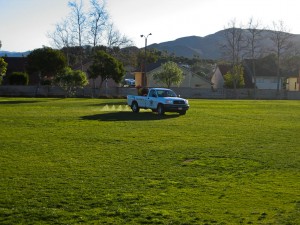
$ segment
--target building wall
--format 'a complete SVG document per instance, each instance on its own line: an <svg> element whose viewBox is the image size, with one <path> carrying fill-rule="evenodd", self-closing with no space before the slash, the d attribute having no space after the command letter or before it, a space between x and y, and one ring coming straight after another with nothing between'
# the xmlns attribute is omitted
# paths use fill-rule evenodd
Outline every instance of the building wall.
<svg viewBox="0 0 300 225"><path fill-rule="evenodd" d="M288 78L287 81L286 90L291 91L300 91L299 88L299 78L295 77L290 77L292 78Z"/></svg>
<svg viewBox="0 0 300 225"><path fill-rule="evenodd" d="M214 90L216 90L224 87L224 79L221 72L219 68L217 68L214 73L211 79L212 86Z"/></svg>
<svg viewBox="0 0 300 225"><path fill-rule="evenodd" d="M259 76L261 77L256 77L256 83L257 89L269 89L273 90L277 89L277 77L263 77ZM279 86L281 90L282 88L282 84L280 79L280 83Z"/></svg>
<svg viewBox="0 0 300 225"><path fill-rule="evenodd" d="M136 75L134 75L135 79L135 85L138 86L142 86L142 72L137 72L133 73Z"/></svg>

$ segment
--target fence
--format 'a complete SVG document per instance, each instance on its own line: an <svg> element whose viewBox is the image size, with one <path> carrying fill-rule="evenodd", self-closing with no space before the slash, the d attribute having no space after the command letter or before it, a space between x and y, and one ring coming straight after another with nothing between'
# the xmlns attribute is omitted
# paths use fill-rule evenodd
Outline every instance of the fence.
<svg viewBox="0 0 300 225"><path fill-rule="evenodd" d="M209 89L185 88L172 88L176 93L182 97L187 98L219 99L254 99L254 89L237 89L236 91L231 89L220 89L216 91ZM59 87L53 86L0 86L0 96L11 97L66 97L67 93ZM133 95L137 94L137 90L134 88L114 87L98 89L94 89L87 87L82 89L78 89L74 96L77 97L113 97L125 98L129 94ZM279 93L275 90L262 90L258 89L260 90L256 90L256 99L279 99L296 100L300 100L300 92L292 91L287 91L283 90Z"/></svg>

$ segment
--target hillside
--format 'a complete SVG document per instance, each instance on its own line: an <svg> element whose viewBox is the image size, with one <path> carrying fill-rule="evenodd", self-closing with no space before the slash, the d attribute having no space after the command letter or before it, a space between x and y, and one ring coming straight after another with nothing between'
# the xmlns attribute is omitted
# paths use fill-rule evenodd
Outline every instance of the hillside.
<svg viewBox="0 0 300 225"><path fill-rule="evenodd" d="M199 56L200 58L209 59L221 59L222 55L220 48L221 44L225 42L225 35L224 37L225 30L222 30L204 37L194 36L185 37L179 38L173 41L164 42L162 43L149 45L149 48L153 48L162 51L167 51L168 53L172 53L177 56L181 56L191 58L195 56ZM264 49L270 49L272 45L271 39L267 38L271 36L271 31L265 29L262 33L263 38L262 41ZM300 35L296 34L291 34L293 35L292 39L296 46L300 47Z"/></svg>
<svg viewBox="0 0 300 225"><path fill-rule="evenodd" d="M24 52L16 52L4 51L0 51L0 57L26 57L29 53L30 55L30 51Z"/></svg>

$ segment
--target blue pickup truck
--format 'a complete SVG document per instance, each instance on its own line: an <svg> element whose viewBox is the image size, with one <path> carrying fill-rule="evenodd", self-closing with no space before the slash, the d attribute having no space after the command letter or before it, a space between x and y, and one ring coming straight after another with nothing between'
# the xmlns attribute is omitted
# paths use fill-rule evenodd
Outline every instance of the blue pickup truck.
<svg viewBox="0 0 300 225"><path fill-rule="evenodd" d="M138 113L140 109L150 109L154 112L156 112L160 115L162 115L166 112L176 112L180 114L181 115L185 115L187 110L189 109L189 105L188 100L178 97L174 91L170 89L164 88L150 88L146 96L132 95L128 95L127 98L127 103L131 108L133 112Z"/></svg>

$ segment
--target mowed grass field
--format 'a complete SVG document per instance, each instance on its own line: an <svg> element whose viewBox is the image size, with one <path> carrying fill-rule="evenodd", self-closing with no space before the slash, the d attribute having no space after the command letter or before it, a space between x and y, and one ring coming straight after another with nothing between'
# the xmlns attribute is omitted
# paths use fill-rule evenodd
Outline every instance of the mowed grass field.
<svg viewBox="0 0 300 225"><path fill-rule="evenodd" d="M143 109L139 114L134 114L125 105L126 99L54 99L32 98L0 98L0 224L281 224L300 224L300 101L195 100L190 100L190 109L185 116L169 113L161 117Z"/></svg>

